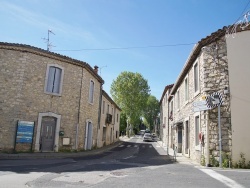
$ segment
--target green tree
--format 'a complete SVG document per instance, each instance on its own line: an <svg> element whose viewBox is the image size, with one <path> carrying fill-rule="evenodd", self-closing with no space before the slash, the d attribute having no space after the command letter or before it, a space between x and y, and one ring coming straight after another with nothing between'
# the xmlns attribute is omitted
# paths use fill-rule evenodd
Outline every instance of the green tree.
<svg viewBox="0 0 250 188"><path fill-rule="evenodd" d="M120 117L120 133L121 131L124 135L126 133L127 121L126 113L125 115L122 111Z"/></svg>
<svg viewBox="0 0 250 188"><path fill-rule="evenodd" d="M148 123L150 127L150 130L153 130L153 127L155 119L157 118L160 112L160 107L159 102L156 98L155 96L150 95L148 98L146 105L146 107L143 112L144 115L143 115L146 120Z"/></svg>
<svg viewBox="0 0 250 188"><path fill-rule="evenodd" d="M111 90L110 92L114 101L115 101L122 110L122 112L127 115L126 116L131 124L134 125L137 123L141 116L143 111L146 106L148 95L149 97L150 88L149 88L147 80L145 80L141 74L125 71L118 75L117 79L112 82L111 86Z"/></svg>

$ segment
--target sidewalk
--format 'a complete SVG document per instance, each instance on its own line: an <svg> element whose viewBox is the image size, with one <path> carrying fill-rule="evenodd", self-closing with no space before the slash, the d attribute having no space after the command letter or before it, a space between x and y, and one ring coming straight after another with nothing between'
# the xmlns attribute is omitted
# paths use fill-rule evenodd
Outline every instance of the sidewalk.
<svg viewBox="0 0 250 188"><path fill-rule="evenodd" d="M182 164L188 164L197 166L201 166L200 164L194 161L189 158L182 155L182 153L176 153L176 157L175 154L175 153L173 149L172 148L168 148L165 146L164 145L162 141L157 141L158 145L162 147L166 152L166 154L170 156L170 158L171 156L173 160L177 160L175 161Z"/></svg>
<svg viewBox="0 0 250 188"><path fill-rule="evenodd" d="M110 144L112 145L105 146L101 148L90 150L78 152L43 152L25 153L18 153L12 154L4 153L0 153L0 160L3 159L29 159L48 158L59 158L78 157L82 157L86 156L95 155L100 153L111 149L121 144L121 141L117 141L117 142Z"/></svg>

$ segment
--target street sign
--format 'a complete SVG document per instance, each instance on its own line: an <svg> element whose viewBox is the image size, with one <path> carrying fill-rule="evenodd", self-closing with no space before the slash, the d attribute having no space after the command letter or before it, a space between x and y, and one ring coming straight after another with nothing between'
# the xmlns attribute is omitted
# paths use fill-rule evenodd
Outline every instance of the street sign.
<svg viewBox="0 0 250 188"><path fill-rule="evenodd" d="M206 110L210 110L212 108L210 108L205 105L203 106L199 106L193 107L193 112L198 112Z"/></svg>
<svg viewBox="0 0 250 188"><path fill-rule="evenodd" d="M206 106L206 102L207 104L206 100L200 100L202 101L197 101L193 102L193 107L204 106Z"/></svg>
<svg viewBox="0 0 250 188"><path fill-rule="evenodd" d="M223 102L221 94L219 92L215 92L206 98L207 106L207 107L212 108L218 107L219 105L221 106Z"/></svg>

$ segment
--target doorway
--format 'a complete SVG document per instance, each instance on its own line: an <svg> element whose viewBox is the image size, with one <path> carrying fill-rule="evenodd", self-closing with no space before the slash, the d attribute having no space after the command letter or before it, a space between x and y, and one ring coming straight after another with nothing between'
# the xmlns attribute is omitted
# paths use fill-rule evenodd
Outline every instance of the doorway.
<svg viewBox="0 0 250 188"><path fill-rule="evenodd" d="M183 128L182 124L178 126L178 153L182 153L182 136L183 138L182 133L182 126Z"/></svg>
<svg viewBox="0 0 250 188"><path fill-rule="evenodd" d="M55 143L54 144L55 138L55 133L56 123L56 119L57 118L53 117L46 116L42 118L41 129L41 137L40 135L41 143L40 150L43 152L49 152L54 151L54 147Z"/></svg>
<svg viewBox="0 0 250 188"><path fill-rule="evenodd" d="M85 150L91 150L92 148L92 143L93 129L93 128L92 124L89 120L86 125L86 130L85 145Z"/></svg>

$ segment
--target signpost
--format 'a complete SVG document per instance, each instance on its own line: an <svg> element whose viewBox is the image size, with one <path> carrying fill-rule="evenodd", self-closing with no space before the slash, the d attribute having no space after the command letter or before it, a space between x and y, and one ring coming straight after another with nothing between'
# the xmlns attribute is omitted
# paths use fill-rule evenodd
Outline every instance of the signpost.
<svg viewBox="0 0 250 188"><path fill-rule="evenodd" d="M200 100L202 101L197 101L193 102L193 112L198 112L211 109L211 108L207 106L207 101L205 100Z"/></svg>
<svg viewBox="0 0 250 188"><path fill-rule="evenodd" d="M32 143L33 137L34 126L34 122L22 121L18 121L17 131L16 136L16 143Z"/></svg>
<svg viewBox="0 0 250 188"><path fill-rule="evenodd" d="M220 113L220 106L221 106L223 102L221 94L219 92L215 92L212 94L208 97L207 96L206 102L207 100L207 106L211 108L219 107L218 108L218 121L219 137L219 149L220 153L219 156L220 154L219 161L219 166L221 169L222 165L222 142L221 133L221 129L220 118L221 120Z"/></svg>
<svg viewBox="0 0 250 188"><path fill-rule="evenodd" d="M30 144L30 150L32 150L33 139L34 129L34 124L35 126L34 122L26 121L18 121L16 133L15 145L14 146L14 150L15 152L17 143L22 144Z"/></svg>

